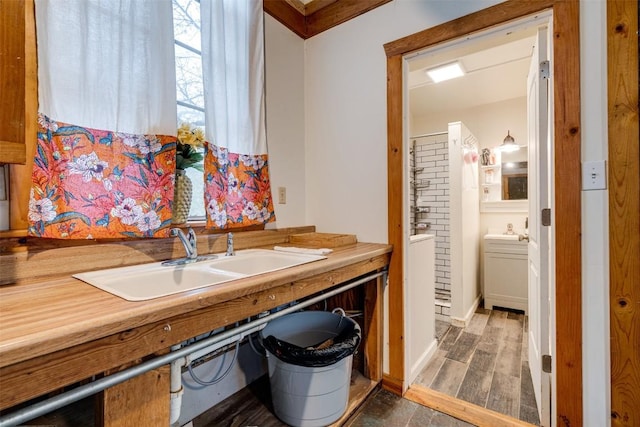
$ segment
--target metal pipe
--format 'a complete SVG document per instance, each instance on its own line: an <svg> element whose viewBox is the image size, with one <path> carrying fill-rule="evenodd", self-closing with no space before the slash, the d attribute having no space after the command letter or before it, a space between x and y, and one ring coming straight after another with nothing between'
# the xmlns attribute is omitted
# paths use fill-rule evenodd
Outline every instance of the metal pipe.
<svg viewBox="0 0 640 427"><path fill-rule="evenodd" d="M0 417L0 427L14 427L22 423L55 410L116 385L142 374L170 363L215 343L251 329L261 324L267 323L271 320L301 309L353 288L378 277L387 276L387 270L369 275L340 287L274 313L200 341L178 350L152 359L135 366L100 379L40 402Z"/></svg>

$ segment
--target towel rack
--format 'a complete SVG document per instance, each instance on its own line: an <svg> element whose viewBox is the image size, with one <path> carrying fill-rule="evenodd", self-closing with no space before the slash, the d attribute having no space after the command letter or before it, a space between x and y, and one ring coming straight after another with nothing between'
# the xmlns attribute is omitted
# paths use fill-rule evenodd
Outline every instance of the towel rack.
<svg viewBox="0 0 640 427"><path fill-rule="evenodd" d="M430 228L432 223L426 222L422 216L430 213L430 207L426 206L417 206L419 190L429 188L430 186L430 180L422 178L418 178L418 174L425 171L425 167L420 167L416 166L416 141L413 140L410 152L412 156L413 165L410 169L411 175L410 182L410 186L413 192L413 203L410 207L412 214L412 219L410 225L414 232L418 230L426 230Z"/></svg>

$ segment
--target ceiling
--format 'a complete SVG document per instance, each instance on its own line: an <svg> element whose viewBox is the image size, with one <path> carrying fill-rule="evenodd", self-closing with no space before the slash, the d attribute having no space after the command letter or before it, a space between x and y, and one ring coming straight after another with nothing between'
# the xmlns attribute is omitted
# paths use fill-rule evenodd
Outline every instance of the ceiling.
<svg viewBox="0 0 640 427"><path fill-rule="evenodd" d="M409 70L408 86L410 95L410 111L413 116L421 116L446 111L459 110L526 96L526 82L537 26L533 25L526 25L519 28L508 28L478 36L471 39L440 45L426 51L420 52L408 58ZM433 83L425 73L426 69L439 65L449 63L459 59L466 73L465 76L439 83Z"/></svg>
<svg viewBox="0 0 640 427"><path fill-rule="evenodd" d="M464 41L456 41L442 44L428 50L407 56L409 67L408 85L410 93L410 110L412 115L417 116L452 110L458 110L526 96L526 82L535 34L539 24L538 17L515 21L505 26L470 36ZM304 39L308 38L386 3L392 0L263 0L264 10ZM454 61L460 59L467 74L463 77L436 84L432 83L424 72L427 68Z"/></svg>
<svg viewBox="0 0 640 427"><path fill-rule="evenodd" d="M393 0L272 0L263 0L263 10L305 40L309 38L389 2Z"/></svg>

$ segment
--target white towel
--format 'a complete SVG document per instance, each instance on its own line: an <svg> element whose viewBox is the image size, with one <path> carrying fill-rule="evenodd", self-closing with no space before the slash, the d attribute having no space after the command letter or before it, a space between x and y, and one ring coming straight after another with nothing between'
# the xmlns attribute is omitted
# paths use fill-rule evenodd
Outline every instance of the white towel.
<svg viewBox="0 0 640 427"><path fill-rule="evenodd" d="M274 246L274 250L277 251L297 253L305 254L322 255L326 255L332 252L332 249L324 248L315 249L307 248L292 247Z"/></svg>

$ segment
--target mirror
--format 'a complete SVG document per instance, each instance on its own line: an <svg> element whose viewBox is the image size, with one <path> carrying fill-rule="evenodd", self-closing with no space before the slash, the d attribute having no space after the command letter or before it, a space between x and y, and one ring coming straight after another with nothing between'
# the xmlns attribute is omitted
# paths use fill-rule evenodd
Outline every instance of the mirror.
<svg viewBox="0 0 640 427"><path fill-rule="evenodd" d="M501 166L501 176L502 200L527 200L527 195L528 163L527 164L528 152L526 145L516 152L502 153Z"/></svg>

